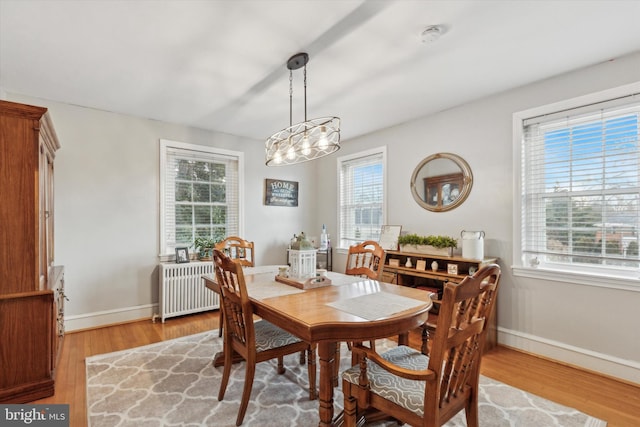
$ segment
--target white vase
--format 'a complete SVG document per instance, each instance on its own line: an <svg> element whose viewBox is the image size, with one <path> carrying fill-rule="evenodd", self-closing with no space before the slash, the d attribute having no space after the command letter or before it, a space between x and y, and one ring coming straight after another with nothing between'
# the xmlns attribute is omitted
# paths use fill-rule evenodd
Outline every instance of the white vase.
<svg viewBox="0 0 640 427"><path fill-rule="evenodd" d="M434 272L438 270L438 263L434 260L431 264L431 268Z"/></svg>

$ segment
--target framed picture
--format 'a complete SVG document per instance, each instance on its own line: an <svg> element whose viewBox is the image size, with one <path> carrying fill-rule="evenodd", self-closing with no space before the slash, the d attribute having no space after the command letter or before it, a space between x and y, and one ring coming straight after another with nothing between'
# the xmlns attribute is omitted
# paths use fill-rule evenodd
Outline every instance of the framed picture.
<svg viewBox="0 0 640 427"><path fill-rule="evenodd" d="M389 259L389 266L395 267L399 267L399 259Z"/></svg>
<svg viewBox="0 0 640 427"><path fill-rule="evenodd" d="M188 248L186 247L179 247L175 249L176 255L176 263L189 263L189 257Z"/></svg>
<svg viewBox="0 0 640 427"><path fill-rule="evenodd" d="M416 265L416 270L425 271L426 269L426 260L417 260Z"/></svg>
<svg viewBox="0 0 640 427"><path fill-rule="evenodd" d="M398 225L384 225L383 224L378 244L379 243L382 248L386 250L398 250L398 238L401 232L402 226Z"/></svg>
<svg viewBox="0 0 640 427"><path fill-rule="evenodd" d="M458 265L456 264L447 263L447 270L448 274L455 275L459 274L458 273Z"/></svg>
<svg viewBox="0 0 640 427"><path fill-rule="evenodd" d="M265 179L265 192L264 205L273 206L298 207L298 191L299 183L296 181L289 181L274 179Z"/></svg>

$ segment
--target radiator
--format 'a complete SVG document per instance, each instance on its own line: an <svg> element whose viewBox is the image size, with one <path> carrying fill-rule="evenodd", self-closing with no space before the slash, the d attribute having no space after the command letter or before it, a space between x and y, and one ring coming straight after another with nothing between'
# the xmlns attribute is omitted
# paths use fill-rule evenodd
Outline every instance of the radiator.
<svg viewBox="0 0 640 427"><path fill-rule="evenodd" d="M175 264L167 263L160 264L160 273L159 308L161 320L164 324L166 318L205 311L219 308L219 299L216 293L205 287L202 275L213 275L213 265L211 261L205 262L193 261L188 263Z"/></svg>

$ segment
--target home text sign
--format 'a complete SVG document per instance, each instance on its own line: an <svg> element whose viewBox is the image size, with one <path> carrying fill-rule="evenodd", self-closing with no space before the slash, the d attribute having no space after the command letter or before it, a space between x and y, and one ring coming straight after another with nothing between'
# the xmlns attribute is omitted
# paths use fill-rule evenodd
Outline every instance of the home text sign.
<svg viewBox="0 0 640 427"><path fill-rule="evenodd" d="M272 179L265 179L265 205L296 207L298 206L298 182Z"/></svg>

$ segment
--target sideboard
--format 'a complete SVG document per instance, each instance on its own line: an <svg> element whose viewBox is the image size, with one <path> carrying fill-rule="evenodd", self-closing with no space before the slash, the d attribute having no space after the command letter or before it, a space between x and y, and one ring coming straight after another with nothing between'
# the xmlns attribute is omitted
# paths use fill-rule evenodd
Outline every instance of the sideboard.
<svg viewBox="0 0 640 427"><path fill-rule="evenodd" d="M413 287L434 293L434 306L430 314L427 324L427 330L433 332L437 323L437 314L444 284L448 282L459 283L468 275L479 269L483 266L497 262L497 258L488 257L481 260L477 260L453 256L436 255L387 250L387 254L383 272L383 281L399 285ZM490 351L497 343L497 323L495 304L489 320L489 329L484 351Z"/></svg>

